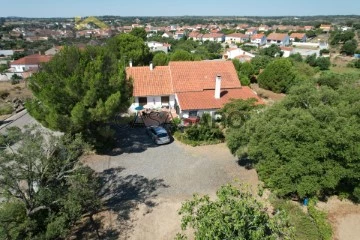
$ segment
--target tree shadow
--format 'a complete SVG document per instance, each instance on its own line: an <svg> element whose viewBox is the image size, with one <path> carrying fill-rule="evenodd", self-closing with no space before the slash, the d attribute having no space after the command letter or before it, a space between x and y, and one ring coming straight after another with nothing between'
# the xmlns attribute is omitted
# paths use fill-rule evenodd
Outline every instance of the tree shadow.
<svg viewBox="0 0 360 240"><path fill-rule="evenodd" d="M239 158L237 162L239 166L243 167L247 170L250 170L254 168L255 167L253 161L252 161L247 157L241 157L243 158Z"/></svg>
<svg viewBox="0 0 360 240"><path fill-rule="evenodd" d="M133 128L131 127L127 127L123 128L115 128L116 132L115 137L116 140L114 148L110 151L105 154L112 156L116 156L120 155L124 153L140 153L145 151L150 148L158 147L149 136L148 136L144 127Z"/></svg>
<svg viewBox="0 0 360 240"><path fill-rule="evenodd" d="M120 227L116 227L115 232L109 231L106 234L113 236L122 233L128 233L133 227L133 223L131 219L131 215L132 211L137 210L140 204L144 204L147 210L145 214L150 213L155 206L159 205L153 200L157 195L156 191L160 188L165 188L170 187L165 184L163 179L150 179L136 174L134 175L123 176L121 173L125 168L113 168L104 171L99 174L102 184L102 188L99 194L103 202L106 209L115 213L117 218L116 221L122 225Z"/></svg>

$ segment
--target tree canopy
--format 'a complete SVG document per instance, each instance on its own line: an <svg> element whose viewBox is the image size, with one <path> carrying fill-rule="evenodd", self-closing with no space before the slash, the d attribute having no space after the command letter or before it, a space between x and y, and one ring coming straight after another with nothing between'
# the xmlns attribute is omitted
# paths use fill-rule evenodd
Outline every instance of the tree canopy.
<svg viewBox="0 0 360 240"><path fill-rule="evenodd" d="M73 133L81 132L88 136L107 137L104 135L107 131L104 127L104 123L111 118L121 110L127 108L130 103L130 96L132 93L130 81L127 82L123 64L119 62L115 55L108 52L107 48L101 47L88 47L84 50L80 50L74 47L65 47L59 54L55 55L51 61L43 66L42 70L30 79L30 87L35 97L32 101L28 102L26 106L30 114L47 127L64 132Z"/></svg>
<svg viewBox="0 0 360 240"><path fill-rule="evenodd" d="M230 129L227 135L227 143L232 152L242 158L248 158L254 163L261 179L280 196L296 195L300 197L322 196L332 194L346 192L360 201L360 132L356 129L360 129L360 117L359 113L360 101L360 93L358 85L354 84L347 75L336 75L332 76L324 75L317 82L318 86L312 81L305 81L299 86L294 87L283 101L271 107L260 113L253 114L250 121L239 129Z"/></svg>
<svg viewBox="0 0 360 240"><path fill-rule="evenodd" d="M140 38L144 41L146 41L147 37L147 34L144 28L136 27L137 28L133 28L130 32L130 34Z"/></svg>
<svg viewBox="0 0 360 240"><path fill-rule="evenodd" d="M0 239L54 239L65 238L70 232L72 226L86 214L93 214L100 208L100 201L96 195L99 188L99 182L91 169L80 164L78 159L86 146L80 135L73 137L66 136L60 137L49 135L38 129L31 127L22 132L18 129L11 129L1 137L1 145L7 148L2 148L0 156L0 197L5 200L0 205Z"/></svg>
<svg viewBox="0 0 360 240"><path fill-rule="evenodd" d="M252 194L247 191L241 190L231 185L227 185L220 188L217 192L217 200L210 200L210 196L203 196L195 195L193 199L184 202L179 212L182 216L182 229L186 229L189 226L195 230L195 239L245 239L249 240L292 239L292 229L287 220L287 216L284 211L280 211L270 218L263 206Z"/></svg>
<svg viewBox="0 0 360 240"><path fill-rule="evenodd" d="M282 92L283 93L287 92L290 87L295 84L296 75L291 61L283 58L279 58L268 64L262 73L258 77L259 86L263 88L271 90L278 93Z"/></svg>

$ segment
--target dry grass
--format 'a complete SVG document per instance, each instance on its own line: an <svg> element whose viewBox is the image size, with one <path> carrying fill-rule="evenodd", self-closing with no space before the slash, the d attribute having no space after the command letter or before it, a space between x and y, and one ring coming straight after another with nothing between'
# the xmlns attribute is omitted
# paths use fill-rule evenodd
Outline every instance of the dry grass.
<svg viewBox="0 0 360 240"><path fill-rule="evenodd" d="M25 82L23 80L21 83L14 85L13 85L9 82L0 82L0 91L7 91L11 94L8 97L8 99L12 99L16 98L16 97L24 100L32 97L32 92L26 86Z"/></svg>

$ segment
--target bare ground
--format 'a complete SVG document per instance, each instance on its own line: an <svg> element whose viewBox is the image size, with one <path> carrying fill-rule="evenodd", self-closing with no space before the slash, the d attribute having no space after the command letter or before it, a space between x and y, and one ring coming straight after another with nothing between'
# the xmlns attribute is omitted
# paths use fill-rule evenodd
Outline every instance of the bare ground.
<svg viewBox="0 0 360 240"><path fill-rule="evenodd" d="M271 104L282 100L286 95L281 93L280 94L272 92L272 91L261 88L260 88L258 84L251 84L250 87L260 96L266 103Z"/></svg>
<svg viewBox="0 0 360 240"><path fill-rule="evenodd" d="M348 200L340 200L336 197L332 197L325 203L318 203L319 208L325 210L328 214L328 218L333 228L333 233L334 231L333 238L335 240L356 240L360 239L360 205L355 204Z"/></svg>
<svg viewBox="0 0 360 240"><path fill-rule="evenodd" d="M143 139L133 136L133 141L137 147L129 149L124 148L119 155L92 155L85 158L83 162L91 167L101 175L105 173L107 186L112 186L111 194L104 198L107 210L94 217L99 223L99 233L102 239L118 239L161 240L174 239L175 235L180 232L191 237L191 230L181 231L181 216L177 215L183 201L192 198L193 193L206 194L214 197L218 188L222 185L229 183L239 182L247 184L255 191L258 183L258 178L255 170L246 170L229 151L225 144L196 147L191 147L176 141L168 145L162 146L155 146ZM89 230L79 238L86 239L93 237Z"/></svg>

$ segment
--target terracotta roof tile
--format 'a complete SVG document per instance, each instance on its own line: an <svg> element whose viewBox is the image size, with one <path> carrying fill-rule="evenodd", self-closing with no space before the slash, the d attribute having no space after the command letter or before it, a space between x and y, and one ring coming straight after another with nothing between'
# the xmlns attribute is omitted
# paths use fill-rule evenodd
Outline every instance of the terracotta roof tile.
<svg viewBox="0 0 360 240"><path fill-rule="evenodd" d="M33 54L35 55L31 55L21 58L10 63L10 65L39 65L40 63L44 63L50 61L52 57L53 56L45 55Z"/></svg>
<svg viewBox="0 0 360 240"><path fill-rule="evenodd" d="M241 38L249 38L249 35L248 35L241 33L234 33L226 35L226 37Z"/></svg>
<svg viewBox="0 0 360 240"><path fill-rule="evenodd" d="M201 91L205 89L215 89L215 79L218 74L222 77L222 86L225 88L237 88L241 86L238 77L237 73L232 62L230 61L189 61L183 62L170 62L169 66L171 73L173 84L174 93L175 92Z"/></svg>
<svg viewBox="0 0 360 240"><path fill-rule="evenodd" d="M290 36L290 38L297 38L302 39L305 35L305 33L292 33Z"/></svg>
<svg viewBox="0 0 360 240"><path fill-rule="evenodd" d="M256 104L265 104L248 86L244 86L236 89L222 89L221 96L219 99L215 99L214 94L214 90L207 90L199 92L189 92L177 93L178 100L181 110L211 109L218 109L222 108L225 104L229 102L233 99L242 99L246 100L247 99L254 98L258 100Z"/></svg>
<svg viewBox="0 0 360 240"><path fill-rule="evenodd" d="M252 40L258 39L262 39L265 35L261 33L260 34L256 34L251 37Z"/></svg>
<svg viewBox="0 0 360 240"><path fill-rule="evenodd" d="M266 38L269 40L281 41L282 40L287 36L288 36L287 34L279 33L272 33Z"/></svg>
<svg viewBox="0 0 360 240"><path fill-rule="evenodd" d="M126 69L127 77L132 78L133 80L133 96L151 96L166 95L173 94L173 90L172 88L171 81L170 70L168 66L157 66L152 70L147 66L145 67L129 67Z"/></svg>

